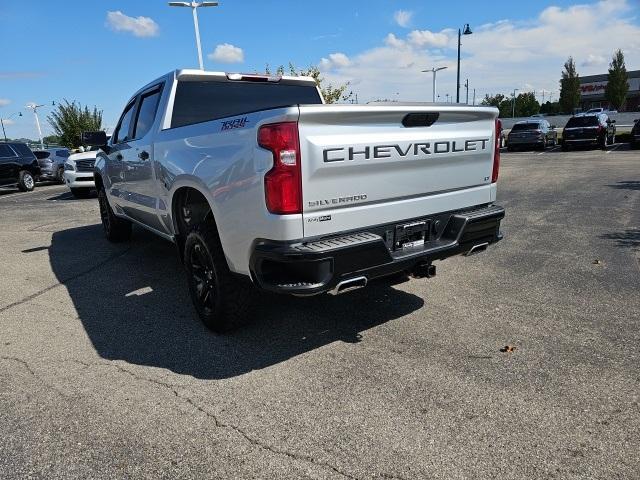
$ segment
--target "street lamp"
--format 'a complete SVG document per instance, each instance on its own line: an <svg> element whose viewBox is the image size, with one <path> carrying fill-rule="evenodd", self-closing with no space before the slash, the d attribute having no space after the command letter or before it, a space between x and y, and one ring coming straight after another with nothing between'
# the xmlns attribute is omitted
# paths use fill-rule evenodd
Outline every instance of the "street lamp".
<svg viewBox="0 0 640 480"><path fill-rule="evenodd" d="M4 120L9 120L16 115L20 116L21 118L22 114L21 112L16 112L6 118L0 118L0 125L1 123L4 139L5 143L7 140L7 138L5 129L4 124Z"/></svg>
<svg viewBox="0 0 640 480"><path fill-rule="evenodd" d="M433 76L432 100L435 104L436 98L436 76L437 72L445 69L449 67L445 66L443 67L432 67L432 69L428 70L424 70L421 72L425 73L432 72Z"/></svg>
<svg viewBox="0 0 640 480"><path fill-rule="evenodd" d="M456 102L459 103L460 87L460 60L461 52L460 54L461 48L461 35L469 35L473 33L470 29L469 24L465 24L463 29L458 29L458 40L457 73L457 89Z"/></svg>
<svg viewBox="0 0 640 480"><path fill-rule="evenodd" d="M192 13L193 17L196 41L198 55L199 65L200 70L204 70L203 63L202 53L199 30L198 20L197 13L197 8L202 7L211 7L218 6L218 1L209 1L197 2L193 1L189 2L179 1L168 2L169 6L182 7L188 7L192 8Z"/></svg>
<svg viewBox="0 0 640 480"><path fill-rule="evenodd" d="M512 118L516 117L515 116L515 110L516 92L520 90L518 89L514 89L513 94L512 114Z"/></svg>
<svg viewBox="0 0 640 480"><path fill-rule="evenodd" d="M33 110L34 115L39 137L41 149L44 149L44 146L42 133L38 115L37 109L46 105L42 104L38 105L34 103L32 103L27 105L24 107ZM51 105L55 105L55 101L53 101Z"/></svg>

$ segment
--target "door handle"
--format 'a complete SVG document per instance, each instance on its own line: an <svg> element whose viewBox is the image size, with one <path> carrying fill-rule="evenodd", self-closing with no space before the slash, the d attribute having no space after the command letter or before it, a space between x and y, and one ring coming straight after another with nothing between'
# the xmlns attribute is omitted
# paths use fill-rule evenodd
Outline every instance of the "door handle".
<svg viewBox="0 0 640 480"><path fill-rule="evenodd" d="M142 160L148 160L149 158L149 153L143 150L138 155L138 157Z"/></svg>
<svg viewBox="0 0 640 480"><path fill-rule="evenodd" d="M116 159L120 161L124 160L123 159L123 158L122 154L118 153L116 156Z"/></svg>

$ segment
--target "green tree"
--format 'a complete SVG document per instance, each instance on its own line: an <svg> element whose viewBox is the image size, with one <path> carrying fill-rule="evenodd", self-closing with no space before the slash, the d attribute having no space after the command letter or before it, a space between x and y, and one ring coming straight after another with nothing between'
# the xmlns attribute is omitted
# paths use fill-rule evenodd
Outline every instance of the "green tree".
<svg viewBox="0 0 640 480"><path fill-rule="evenodd" d="M354 93L346 91L349 86L349 83L335 86L325 81L324 77L322 77L318 66L312 65L305 69L298 69L291 61L288 66L289 74L293 76L308 76L313 78L318 86L326 103L336 103L340 101L348 101ZM283 75L285 72L285 68L282 64L276 71L276 75ZM271 74L269 65L267 64L265 69L267 74Z"/></svg>
<svg viewBox="0 0 640 480"><path fill-rule="evenodd" d="M623 53L619 48L614 54L608 70L608 82L605 89L605 97L612 109L620 109L626 101L627 94L629 89L628 76Z"/></svg>
<svg viewBox="0 0 640 480"><path fill-rule="evenodd" d="M51 135L43 137L43 143L46 145L59 145L60 143L60 138L56 135Z"/></svg>
<svg viewBox="0 0 640 480"><path fill-rule="evenodd" d="M517 96L516 100L515 109L515 113L517 117L528 117L540 113L540 105L538 101L537 101L533 92L529 93L522 93Z"/></svg>
<svg viewBox="0 0 640 480"><path fill-rule="evenodd" d="M65 99L62 103L58 104L56 109L47 117L48 121L62 145L72 148L76 148L80 146L80 137L82 132L87 131L97 131L102 129L102 111L95 107L91 111L87 106L83 106L75 101L71 102Z"/></svg>
<svg viewBox="0 0 640 480"><path fill-rule="evenodd" d="M565 63L560 82L560 97L559 102L562 112L567 113L573 113L575 108L580 104L580 82L573 58L569 57Z"/></svg>
<svg viewBox="0 0 640 480"><path fill-rule="evenodd" d="M489 106L493 106L499 109L499 117L502 118L512 117L512 99L502 94L498 94L494 96L486 95L485 94L485 98L481 101L481 105Z"/></svg>
<svg viewBox="0 0 640 480"><path fill-rule="evenodd" d="M560 113L560 107L558 102L554 102L546 101L545 103L541 105L540 109L540 113L548 115L555 115L559 113Z"/></svg>

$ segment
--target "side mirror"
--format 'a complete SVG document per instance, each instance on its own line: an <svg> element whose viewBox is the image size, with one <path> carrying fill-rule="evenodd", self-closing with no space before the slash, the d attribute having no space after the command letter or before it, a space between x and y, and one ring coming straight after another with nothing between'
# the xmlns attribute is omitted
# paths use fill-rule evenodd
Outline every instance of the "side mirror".
<svg viewBox="0 0 640 480"><path fill-rule="evenodd" d="M616 120L610 120L610 123L615 124L616 122Z"/></svg>
<svg viewBox="0 0 640 480"><path fill-rule="evenodd" d="M82 132L81 137L81 142L83 145L92 146L102 147L106 146L107 142L107 134L103 131L96 131L94 132Z"/></svg>

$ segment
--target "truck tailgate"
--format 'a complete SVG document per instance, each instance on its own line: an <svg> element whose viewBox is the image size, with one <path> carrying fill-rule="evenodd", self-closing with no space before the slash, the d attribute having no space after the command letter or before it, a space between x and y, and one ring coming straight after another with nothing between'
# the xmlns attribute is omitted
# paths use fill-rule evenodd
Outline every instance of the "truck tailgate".
<svg viewBox="0 0 640 480"><path fill-rule="evenodd" d="M492 108L460 106L422 105L329 105L300 107L299 128L302 165L304 236L321 235L391 222L488 203L494 200L495 184L491 184L497 110Z"/></svg>

